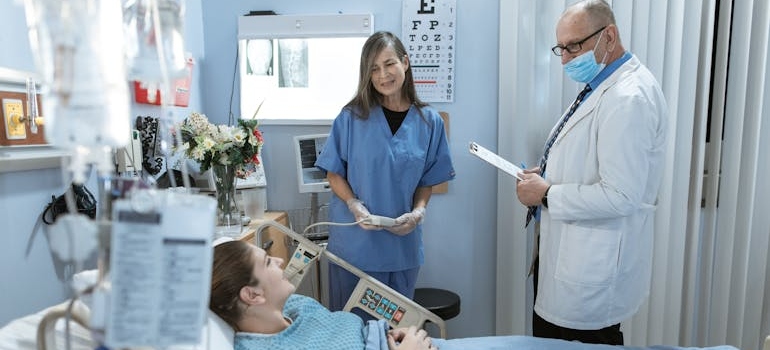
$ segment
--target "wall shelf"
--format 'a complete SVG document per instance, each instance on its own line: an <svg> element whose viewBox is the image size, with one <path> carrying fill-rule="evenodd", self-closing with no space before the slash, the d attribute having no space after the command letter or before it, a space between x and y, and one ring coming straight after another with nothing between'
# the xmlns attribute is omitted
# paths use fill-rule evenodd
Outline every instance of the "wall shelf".
<svg viewBox="0 0 770 350"><path fill-rule="evenodd" d="M61 166L61 158L68 155L67 151L54 148L50 146L13 146L9 147L3 146L0 149L0 173L34 170L52 168L57 168Z"/></svg>

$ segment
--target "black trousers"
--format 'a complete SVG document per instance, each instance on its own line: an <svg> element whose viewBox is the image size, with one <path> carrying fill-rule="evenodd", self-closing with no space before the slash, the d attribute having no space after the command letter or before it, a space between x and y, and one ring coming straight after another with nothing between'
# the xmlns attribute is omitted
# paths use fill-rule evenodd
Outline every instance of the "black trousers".
<svg viewBox="0 0 770 350"><path fill-rule="evenodd" d="M533 318L532 322L533 330L533 335L536 337L562 339L570 341L579 341L585 343L620 345L624 345L623 334L620 330L620 323L597 330L580 330L563 327L556 325L545 320L533 311ZM537 297L537 291L539 259L535 259L533 275L535 301Z"/></svg>

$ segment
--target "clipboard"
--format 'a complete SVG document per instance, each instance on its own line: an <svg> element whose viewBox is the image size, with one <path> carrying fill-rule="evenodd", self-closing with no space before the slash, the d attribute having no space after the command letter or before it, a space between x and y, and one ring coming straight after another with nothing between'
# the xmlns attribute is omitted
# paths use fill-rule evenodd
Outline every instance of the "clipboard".
<svg viewBox="0 0 770 350"><path fill-rule="evenodd" d="M469 152L474 155L512 176L519 180L523 180L518 176L518 173L523 172L521 168L509 162L503 158L492 152L480 145L475 142L469 142Z"/></svg>

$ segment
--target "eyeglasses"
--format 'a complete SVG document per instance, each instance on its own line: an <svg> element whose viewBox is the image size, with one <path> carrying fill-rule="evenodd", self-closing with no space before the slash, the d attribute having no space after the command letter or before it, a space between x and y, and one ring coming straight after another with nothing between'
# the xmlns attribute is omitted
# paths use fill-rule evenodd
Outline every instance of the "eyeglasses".
<svg viewBox="0 0 770 350"><path fill-rule="evenodd" d="M574 54L582 50L582 44L584 43L592 37L603 31L607 26L604 26L598 30L581 40L577 42L568 44L564 46L561 45L557 45L551 48L551 51L557 56L562 56L565 50L569 54Z"/></svg>

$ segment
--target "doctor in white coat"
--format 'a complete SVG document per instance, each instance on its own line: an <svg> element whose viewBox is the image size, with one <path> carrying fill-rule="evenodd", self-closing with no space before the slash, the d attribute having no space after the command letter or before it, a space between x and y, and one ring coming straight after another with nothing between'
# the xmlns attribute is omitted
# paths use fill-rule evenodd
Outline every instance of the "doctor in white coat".
<svg viewBox="0 0 770 350"><path fill-rule="evenodd" d="M536 293L533 320L533 332L535 336L595 343L623 344L620 322L632 316L647 297L650 285L654 210L663 170L666 133L666 103L656 79L638 59L623 48L611 8L602 0L586 0L569 7L562 15L556 27L557 44L552 50L561 59L566 75L586 87L553 128L546 143L540 166L523 172L517 186L518 199L540 220L535 279Z"/></svg>

